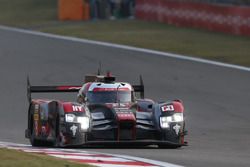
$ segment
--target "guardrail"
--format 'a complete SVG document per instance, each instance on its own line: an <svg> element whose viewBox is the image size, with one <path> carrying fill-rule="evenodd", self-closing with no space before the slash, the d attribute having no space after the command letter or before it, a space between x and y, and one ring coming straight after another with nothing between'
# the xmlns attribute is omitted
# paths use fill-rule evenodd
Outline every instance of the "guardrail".
<svg viewBox="0 0 250 167"><path fill-rule="evenodd" d="M144 20L155 21L166 23L178 26L201 28L207 29L213 31L223 32L228 33L240 35L245 35L250 36L250 6L243 6L221 5L211 4L195 2L179 2L168 0L136 0L136 18Z"/></svg>

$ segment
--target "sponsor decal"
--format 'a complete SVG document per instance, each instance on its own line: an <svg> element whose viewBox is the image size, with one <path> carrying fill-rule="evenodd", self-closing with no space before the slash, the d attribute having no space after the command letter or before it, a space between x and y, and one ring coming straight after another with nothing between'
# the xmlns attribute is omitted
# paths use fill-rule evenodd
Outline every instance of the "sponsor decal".
<svg viewBox="0 0 250 167"><path fill-rule="evenodd" d="M67 89L72 90L78 90L82 87L70 87Z"/></svg>
<svg viewBox="0 0 250 167"><path fill-rule="evenodd" d="M78 90L82 87L80 86L60 86L55 89L59 90Z"/></svg>
<svg viewBox="0 0 250 167"><path fill-rule="evenodd" d="M175 130L177 136L179 134L181 126L177 124L172 128Z"/></svg>
<svg viewBox="0 0 250 167"><path fill-rule="evenodd" d="M35 112L38 112L39 108L39 105L37 103L35 106Z"/></svg>
<svg viewBox="0 0 250 167"><path fill-rule="evenodd" d="M38 121L39 119L39 114L38 116L39 110L39 105L37 104L36 103L33 117L34 121Z"/></svg>
<svg viewBox="0 0 250 167"><path fill-rule="evenodd" d="M38 133L39 129L38 127L39 113L39 105L37 104L35 104L34 115L33 116L34 124L35 136L38 136L39 132Z"/></svg>
<svg viewBox="0 0 250 167"><path fill-rule="evenodd" d="M167 106L162 106L161 109L163 112L172 111L174 111L174 106L172 105L165 105Z"/></svg>
<svg viewBox="0 0 250 167"><path fill-rule="evenodd" d="M105 91L130 91L130 89L125 87L126 88L118 88L120 89L114 88L95 88L94 87L93 92L98 92L102 91L100 92Z"/></svg>
<svg viewBox="0 0 250 167"><path fill-rule="evenodd" d="M74 137L75 137L76 133L78 127L75 125L74 125L70 127L70 131L71 130Z"/></svg>
<svg viewBox="0 0 250 167"><path fill-rule="evenodd" d="M38 113L34 113L34 117L33 115L34 119L34 121L38 121L39 119L39 114Z"/></svg>
<svg viewBox="0 0 250 167"><path fill-rule="evenodd" d="M37 104L36 103L33 117L34 123L35 136L38 136L39 132L38 124L39 116L38 111L39 113L39 105Z"/></svg>
<svg viewBox="0 0 250 167"><path fill-rule="evenodd" d="M91 113L92 118L95 119L105 119L105 117L103 113L101 112L97 112L95 113Z"/></svg>
<svg viewBox="0 0 250 167"><path fill-rule="evenodd" d="M45 110L42 108L41 107L40 114L40 118L41 120L45 120L46 116L45 115Z"/></svg>
<svg viewBox="0 0 250 167"><path fill-rule="evenodd" d="M42 126L42 134L46 134L47 133L46 126Z"/></svg>
<svg viewBox="0 0 250 167"><path fill-rule="evenodd" d="M135 120L135 117L133 113L129 112L117 112L118 121L119 119L120 121L123 120Z"/></svg>
<svg viewBox="0 0 250 167"><path fill-rule="evenodd" d="M38 129L38 121L36 121L34 122L35 126L35 136L38 136L38 132L39 134Z"/></svg>
<svg viewBox="0 0 250 167"><path fill-rule="evenodd" d="M128 113L120 113L118 114L120 117L129 118L134 115L131 115L133 114Z"/></svg>
<svg viewBox="0 0 250 167"><path fill-rule="evenodd" d="M119 104L115 103L106 103L106 106L110 108L120 109L118 110L123 109L127 109L127 110L132 106L128 103L123 103Z"/></svg>

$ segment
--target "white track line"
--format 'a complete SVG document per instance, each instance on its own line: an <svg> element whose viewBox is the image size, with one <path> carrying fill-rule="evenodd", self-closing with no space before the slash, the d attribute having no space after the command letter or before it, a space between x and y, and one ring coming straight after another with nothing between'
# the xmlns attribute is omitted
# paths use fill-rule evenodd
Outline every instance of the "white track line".
<svg viewBox="0 0 250 167"><path fill-rule="evenodd" d="M129 156L112 154L108 154L96 152L89 152L81 150L70 149L42 148L32 147L31 145L19 144L7 142L0 142L0 148L6 148L24 151L24 152L35 153L39 153L48 155L60 158L71 160L84 163L92 164L96 166L103 167L140 167L144 166L151 167L182 167L182 166L169 163L142 158Z"/></svg>
<svg viewBox="0 0 250 167"><path fill-rule="evenodd" d="M110 157L110 158L97 157L91 156L81 156L69 155L61 155L46 153L47 155L59 158L65 159L80 160L84 158L82 157L84 157L85 160L95 160L106 161L121 162L131 162L131 160L119 158Z"/></svg>
<svg viewBox="0 0 250 167"><path fill-rule="evenodd" d="M237 65L208 60L200 58L191 57L178 54L169 53L165 52L157 51L148 49L133 47L124 45L116 44L105 42L93 41L95 40L82 39L74 37L69 37L60 35L56 35L47 33L40 32L28 30L16 28L0 25L0 29L8 31L18 32L21 33L33 35L40 36L44 37L57 39L70 41L74 42L85 43L90 44L103 46L116 48L146 53L167 57L196 62L208 64L213 65L230 68L246 71L250 72L250 68Z"/></svg>

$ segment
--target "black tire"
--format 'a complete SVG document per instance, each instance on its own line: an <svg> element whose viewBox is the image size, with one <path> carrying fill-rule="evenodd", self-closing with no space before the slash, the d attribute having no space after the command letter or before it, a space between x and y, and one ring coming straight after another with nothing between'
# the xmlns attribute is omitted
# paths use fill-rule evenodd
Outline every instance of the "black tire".
<svg viewBox="0 0 250 167"><path fill-rule="evenodd" d="M181 147L181 145L173 145L163 144L159 144L158 147L162 149L176 149Z"/></svg>
<svg viewBox="0 0 250 167"><path fill-rule="evenodd" d="M55 130L55 141L53 142L53 146L56 147L61 147L61 143L60 145L61 141L60 132L60 117L57 113L56 119Z"/></svg>

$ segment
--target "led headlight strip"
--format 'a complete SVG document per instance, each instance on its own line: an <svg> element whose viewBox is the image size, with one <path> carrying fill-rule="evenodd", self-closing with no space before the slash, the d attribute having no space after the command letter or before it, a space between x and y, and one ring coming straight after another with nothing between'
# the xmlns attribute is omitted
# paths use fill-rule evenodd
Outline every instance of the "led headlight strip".
<svg viewBox="0 0 250 167"><path fill-rule="evenodd" d="M89 117L83 116L76 116L73 114L65 114L65 120L66 122L75 123L80 123L81 127L82 130L86 130L90 128L89 127L90 122Z"/></svg>
<svg viewBox="0 0 250 167"><path fill-rule="evenodd" d="M162 128L168 128L170 127L170 123L175 122L182 122L184 120L183 117L183 113L175 113L171 116L166 116L160 117L160 124Z"/></svg>

